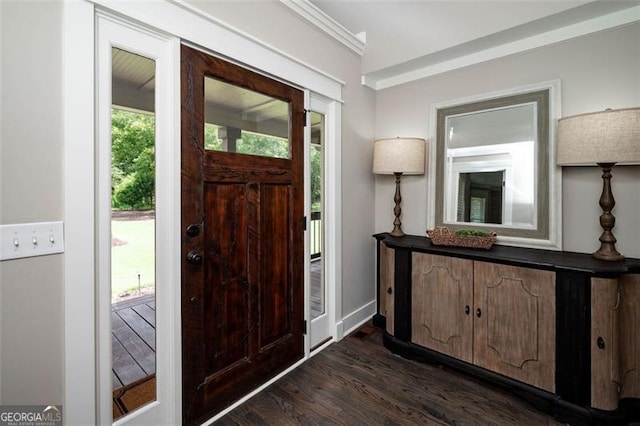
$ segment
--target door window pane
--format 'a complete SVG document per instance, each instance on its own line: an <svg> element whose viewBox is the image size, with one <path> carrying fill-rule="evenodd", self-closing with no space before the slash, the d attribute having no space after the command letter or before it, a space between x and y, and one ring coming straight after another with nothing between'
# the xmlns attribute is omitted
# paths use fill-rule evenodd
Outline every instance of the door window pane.
<svg viewBox="0 0 640 426"><path fill-rule="evenodd" d="M219 151L279 158L290 158L289 130L289 104L281 100L209 77L205 77L205 150Z"/></svg>

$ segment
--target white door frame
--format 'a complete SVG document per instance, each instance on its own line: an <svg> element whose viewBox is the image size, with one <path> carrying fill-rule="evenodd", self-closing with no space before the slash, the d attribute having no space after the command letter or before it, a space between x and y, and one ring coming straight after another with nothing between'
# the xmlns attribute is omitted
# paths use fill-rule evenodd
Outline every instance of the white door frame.
<svg viewBox="0 0 640 426"><path fill-rule="evenodd" d="M155 64L155 179L156 185L155 232L156 368L156 400L117 420L117 424L139 423L158 424L168 420L179 421L181 396L180 387L181 334L180 307L180 158L180 102L179 71L180 43L177 38L166 36L100 11L96 13L97 37L97 89L96 109L97 113L96 200L96 250L97 308L98 375L98 424L112 424L112 344L111 301L111 167L112 51L114 47L152 59Z"/></svg>
<svg viewBox="0 0 640 426"><path fill-rule="evenodd" d="M335 142L325 153L328 165L326 210L327 224L327 237L325 243L334 258L327 270L327 282L332 281L335 289L333 308L335 325L341 322L341 187L340 183L341 131L341 98L343 82L284 53L280 50L258 40L181 1L157 0L152 4L145 2L114 2L107 0L64 1L63 24L64 161L65 233L65 335L64 390L65 420L67 424L100 424L97 408L97 358L100 348L96 330L97 310L94 304L96 293L96 229L95 106L95 5L141 23L150 28L158 28L165 33L200 46L327 97L330 101L330 122L328 126ZM174 418L166 421L177 423L181 421L180 404L181 371L179 367L172 372L175 379L176 392ZM175 365L181 366L179 343L173 350ZM179 116L179 103L172 112ZM341 338L336 325L335 336ZM173 166L181 164L177 158ZM179 77L173 82L179 86Z"/></svg>
<svg viewBox="0 0 640 426"><path fill-rule="evenodd" d="M86 2L64 2L63 52L64 130L65 210L64 215L65 253L64 257L65 295L64 410L66 424L97 424L96 412L95 376L96 368L95 325L95 258L94 187L95 183L94 156L94 101L95 79L94 9L93 4Z"/></svg>
<svg viewBox="0 0 640 426"><path fill-rule="evenodd" d="M336 224L324 219L328 217L335 218L325 213L330 209L335 210L335 204L339 201L329 188L328 177L336 174L336 165L331 161L327 161L328 151L335 154L337 140L336 132L332 130L336 112L332 101L314 93L305 96L307 110L322 114L325 119L323 132L325 137L323 144L323 210L322 233L323 242L322 265L323 270L322 277L324 281L325 293L325 313L312 320L310 309L311 304L310 253L310 232L311 226L310 195L311 191L310 184L311 179L310 162L311 145L310 134L310 118L311 114L307 114L307 125L305 132L305 213L307 220L307 230L305 238L305 316L308 326L308 345L309 351L320 343L326 340L327 345L338 339L336 327L337 320L336 315L336 284L336 263L338 259L333 251L340 250L336 245L336 240L329 239L336 229ZM327 346L323 344L315 349L314 353Z"/></svg>

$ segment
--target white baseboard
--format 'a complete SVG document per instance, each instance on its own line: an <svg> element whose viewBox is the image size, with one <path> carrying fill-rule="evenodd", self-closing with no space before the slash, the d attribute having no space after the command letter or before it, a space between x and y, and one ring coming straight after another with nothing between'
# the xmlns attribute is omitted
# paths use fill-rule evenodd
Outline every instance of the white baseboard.
<svg viewBox="0 0 640 426"><path fill-rule="evenodd" d="M344 336L349 334L354 331L372 318L372 317L376 312L376 300L373 300L344 317L341 321L336 324L336 331L337 341L341 340Z"/></svg>

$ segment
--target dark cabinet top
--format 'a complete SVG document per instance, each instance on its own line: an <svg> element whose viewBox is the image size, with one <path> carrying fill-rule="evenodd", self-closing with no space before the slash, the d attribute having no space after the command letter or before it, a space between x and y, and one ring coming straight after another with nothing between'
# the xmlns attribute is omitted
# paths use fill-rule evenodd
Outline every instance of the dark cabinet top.
<svg viewBox="0 0 640 426"><path fill-rule="evenodd" d="M412 251L464 258L474 260L557 271L570 271L590 274L596 277L611 278L630 273L640 273L640 259L628 258L619 262L603 261L594 258L589 254L561 251L546 250L495 245L490 250L474 249L433 245L428 237L409 235L401 237L393 237L387 232L373 235L379 241L383 241L388 247L396 249L407 249Z"/></svg>

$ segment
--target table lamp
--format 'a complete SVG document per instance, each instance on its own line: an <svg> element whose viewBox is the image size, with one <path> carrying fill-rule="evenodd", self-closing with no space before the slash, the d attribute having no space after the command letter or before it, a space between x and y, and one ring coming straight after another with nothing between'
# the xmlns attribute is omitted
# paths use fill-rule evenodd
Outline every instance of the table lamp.
<svg viewBox="0 0 640 426"><path fill-rule="evenodd" d="M403 174L412 175L417 175L424 174L425 150L425 140L418 138L401 138L378 139L374 141L373 174L383 174L394 175L396 179L396 188L394 198L395 205L394 210L395 219L393 223L394 227L391 233L392 236L400 237L404 235L401 226L401 200L402 202L400 187L401 177Z"/></svg>
<svg viewBox="0 0 640 426"><path fill-rule="evenodd" d="M558 121L557 136L557 164L563 166L581 166L597 164L602 170L603 188L599 203L603 211L600 217L600 223L603 231L599 239L601 246L592 256L597 259L611 261L620 261L625 258L615 248L616 239L611 231L616 222L612 212L615 202L611 189L611 170L615 164L640 164L640 107L614 110L608 109L604 111L578 115L563 118Z"/></svg>

